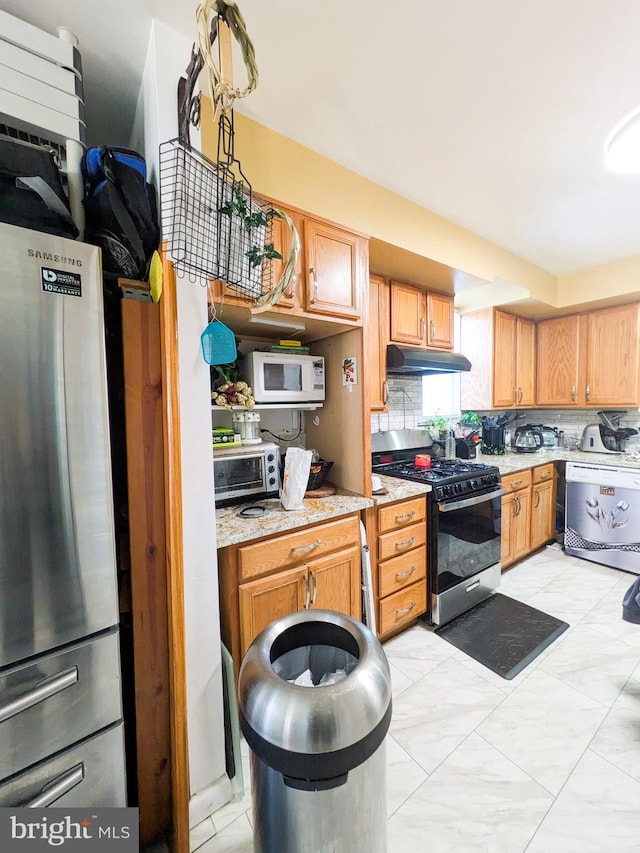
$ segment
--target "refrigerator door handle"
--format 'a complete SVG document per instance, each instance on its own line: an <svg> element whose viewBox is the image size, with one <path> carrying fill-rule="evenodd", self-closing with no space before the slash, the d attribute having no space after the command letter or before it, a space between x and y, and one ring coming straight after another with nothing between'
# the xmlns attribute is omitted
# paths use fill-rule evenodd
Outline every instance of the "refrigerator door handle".
<svg viewBox="0 0 640 853"><path fill-rule="evenodd" d="M50 806L73 788L82 782L84 778L84 764L81 763L59 777L46 784L39 795L24 806L30 808L42 808Z"/></svg>
<svg viewBox="0 0 640 853"><path fill-rule="evenodd" d="M18 698L0 706L0 723L4 722L31 707L73 685L78 683L78 669L76 665L57 675L48 678Z"/></svg>

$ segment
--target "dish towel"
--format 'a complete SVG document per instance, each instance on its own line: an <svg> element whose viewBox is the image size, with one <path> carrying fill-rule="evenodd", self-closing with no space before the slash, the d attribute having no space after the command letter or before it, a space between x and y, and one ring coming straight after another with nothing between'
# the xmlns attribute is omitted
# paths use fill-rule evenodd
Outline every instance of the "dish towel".
<svg viewBox="0 0 640 853"><path fill-rule="evenodd" d="M634 623L640 624L640 578L639 576L624 595L622 606L623 611L622 616L623 620Z"/></svg>

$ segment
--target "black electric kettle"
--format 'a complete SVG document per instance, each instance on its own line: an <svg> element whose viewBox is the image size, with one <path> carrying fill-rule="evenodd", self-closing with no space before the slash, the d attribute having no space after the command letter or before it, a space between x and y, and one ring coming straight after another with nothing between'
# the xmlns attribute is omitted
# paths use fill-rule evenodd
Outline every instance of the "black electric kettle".
<svg viewBox="0 0 640 853"><path fill-rule="evenodd" d="M524 426L516 428L514 445L516 452L525 453L530 453L535 452L544 445L544 441L542 432L531 427Z"/></svg>

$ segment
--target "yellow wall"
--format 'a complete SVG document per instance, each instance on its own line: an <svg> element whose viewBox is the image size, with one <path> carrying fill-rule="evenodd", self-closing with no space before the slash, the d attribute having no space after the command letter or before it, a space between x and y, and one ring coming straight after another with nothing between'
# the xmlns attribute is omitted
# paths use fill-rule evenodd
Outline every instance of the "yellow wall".
<svg viewBox="0 0 640 853"><path fill-rule="evenodd" d="M534 306L563 309L588 303L640 298L640 255L557 277L455 224L345 168L284 136L242 115L235 113L235 153L253 187L257 192L352 228L389 245L377 247L380 252L395 247L460 271L480 283L512 284L527 291L529 300ZM217 128L213 127L209 100L203 97L202 122L203 153L215 160L217 145ZM438 289L447 276L438 276L434 264L434 284Z"/></svg>
<svg viewBox="0 0 640 853"><path fill-rule="evenodd" d="M616 301L620 301L620 297L640 298L640 254L631 257L587 268L577 272L560 276L558 280L558 292L557 303L558 307L567 307L596 300L617 298Z"/></svg>
<svg viewBox="0 0 640 853"><path fill-rule="evenodd" d="M241 160L243 170L256 191L391 244L490 282L497 277L528 288L534 298L554 303L556 280L554 276L480 237L460 227L252 120L235 113L235 154ZM203 153L215 160L217 145L217 130L212 126L210 104L203 99L202 124Z"/></svg>

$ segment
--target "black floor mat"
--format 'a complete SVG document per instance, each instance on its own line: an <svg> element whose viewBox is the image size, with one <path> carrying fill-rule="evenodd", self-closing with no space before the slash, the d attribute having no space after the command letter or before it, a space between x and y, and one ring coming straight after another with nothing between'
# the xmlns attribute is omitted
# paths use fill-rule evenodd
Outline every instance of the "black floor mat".
<svg viewBox="0 0 640 853"><path fill-rule="evenodd" d="M567 623L500 593L496 593L437 630L436 634L505 679L511 680L569 627Z"/></svg>

